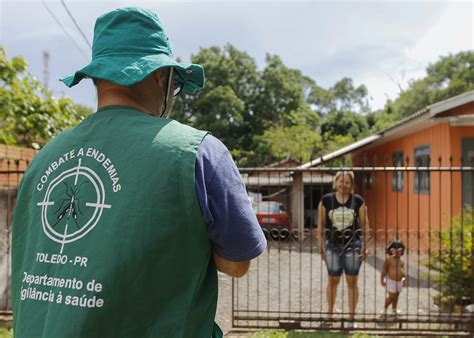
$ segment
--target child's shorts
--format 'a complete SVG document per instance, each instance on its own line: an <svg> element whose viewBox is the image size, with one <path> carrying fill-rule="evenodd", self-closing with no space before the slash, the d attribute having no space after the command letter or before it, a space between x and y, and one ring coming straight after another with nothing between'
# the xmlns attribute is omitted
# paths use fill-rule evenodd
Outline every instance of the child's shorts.
<svg viewBox="0 0 474 338"><path fill-rule="evenodd" d="M396 281L391 279L387 277L386 282L386 286L387 292L392 293L398 293L402 290L404 281Z"/></svg>
<svg viewBox="0 0 474 338"><path fill-rule="evenodd" d="M326 257L326 264L329 276L341 276L343 271L347 275L354 276L358 276L361 265L361 260L360 256L361 248L361 240L356 240L355 242L344 250L338 246L326 241L326 249L325 253Z"/></svg>

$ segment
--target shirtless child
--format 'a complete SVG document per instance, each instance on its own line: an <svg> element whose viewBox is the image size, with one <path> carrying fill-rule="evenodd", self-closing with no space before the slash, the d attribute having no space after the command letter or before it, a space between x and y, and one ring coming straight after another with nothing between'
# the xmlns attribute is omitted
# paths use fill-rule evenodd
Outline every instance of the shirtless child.
<svg viewBox="0 0 474 338"><path fill-rule="evenodd" d="M388 296L385 302L384 312L383 316L386 316L386 313L389 306L392 305L392 311L395 317L397 314L397 304L399 295L402 288L406 285L405 278L404 263L401 257L404 253L405 247L402 241L398 239L393 239L387 248L387 252L389 256L385 261L382 268L381 279L381 283L387 290Z"/></svg>

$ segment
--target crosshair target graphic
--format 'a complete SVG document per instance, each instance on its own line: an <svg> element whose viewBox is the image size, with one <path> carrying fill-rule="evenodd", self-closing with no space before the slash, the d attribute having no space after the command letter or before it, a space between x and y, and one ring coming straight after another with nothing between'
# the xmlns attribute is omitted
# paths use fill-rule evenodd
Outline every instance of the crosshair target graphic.
<svg viewBox="0 0 474 338"><path fill-rule="evenodd" d="M80 158L77 166L63 172L50 182L47 188L42 202L36 204L41 207L41 220L44 233L52 240L61 244L61 254L65 244L74 242L82 238L96 226L104 210L112 207L105 203L105 191L104 186L99 176L91 169L81 165L81 160Z"/></svg>

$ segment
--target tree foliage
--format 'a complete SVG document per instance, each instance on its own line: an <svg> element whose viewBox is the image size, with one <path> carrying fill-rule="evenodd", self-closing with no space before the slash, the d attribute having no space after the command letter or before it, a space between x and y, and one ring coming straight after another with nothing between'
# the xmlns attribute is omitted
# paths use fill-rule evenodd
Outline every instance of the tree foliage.
<svg viewBox="0 0 474 338"><path fill-rule="evenodd" d="M382 121L375 125L375 130L379 130L385 127L392 122L408 116L432 104L474 89L474 51L466 51L442 57L436 62L428 66L426 70L427 75L420 79L410 81L407 89L402 91L395 100L388 100L383 111L377 113L377 118Z"/></svg>
<svg viewBox="0 0 474 338"><path fill-rule="evenodd" d="M287 127L277 125L268 129L260 136L256 136L256 143L263 149L259 153L272 155L276 158L281 159L289 157L302 163L311 160L315 156L315 151L322 148L322 139L319 133L317 133L307 125L303 124L298 124ZM270 158L266 159L267 163L272 159Z"/></svg>
<svg viewBox="0 0 474 338"><path fill-rule="evenodd" d="M319 86L313 86L312 91L309 96L308 100L315 108L319 112L326 115L332 112L352 112L360 114L366 114L371 110L368 101L368 91L364 84L355 87L352 79L344 77L327 90Z"/></svg>
<svg viewBox="0 0 474 338"><path fill-rule="evenodd" d="M27 62L21 57L17 56L9 60L4 49L0 47L0 143L30 147L34 146L41 147L52 137L62 130L76 124L92 111L88 108L74 104L69 98L55 98L50 91L43 87L37 79L27 72Z"/></svg>
<svg viewBox="0 0 474 338"><path fill-rule="evenodd" d="M253 57L228 43L224 47L215 46L200 49L198 53L191 56L192 62L203 65L206 72L206 85L202 91L194 95L184 94L177 99L171 117L200 129L209 130L227 145L240 166L262 166L287 157L302 162L324 155L370 134L391 126L399 120L433 103L474 89L474 52L468 51L443 57L427 67L427 74L424 78L410 81L407 89L403 90L395 100L388 100L383 110L371 111L368 101L368 89L362 84L356 86L351 78L344 77L328 88L324 88L298 70L286 66L278 55L267 54L263 68L259 69ZM77 123L92 111L88 108L75 104L68 98L56 98L33 77L27 71L27 64L23 58L17 56L8 61L5 51L0 47L0 118L0 143L30 146L34 144L42 145L60 131Z"/></svg>
<svg viewBox="0 0 474 338"><path fill-rule="evenodd" d="M286 157L304 162L315 156L324 154L326 144L334 145L332 132L337 131L337 135L344 134L350 129L351 139L368 129L363 115L369 111L367 100L367 90L365 86L356 87L351 79L343 78L328 90L319 86L311 79L298 70L287 67L277 55L267 55L263 69L259 70L254 59L245 52L229 44L221 48L216 46L201 49L198 54L192 56L192 62L202 64L206 71L207 82L203 91L193 96L185 95L177 100L172 117L201 129L209 130L231 148L232 153L240 165L264 165Z"/></svg>

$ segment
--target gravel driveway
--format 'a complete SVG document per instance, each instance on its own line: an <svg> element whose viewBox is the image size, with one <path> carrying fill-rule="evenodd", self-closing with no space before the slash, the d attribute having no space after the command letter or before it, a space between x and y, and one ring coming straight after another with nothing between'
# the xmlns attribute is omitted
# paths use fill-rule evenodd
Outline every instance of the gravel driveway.
<svg viewBox="0 0 474 338"><path fill-rule="evenodd" d="M241 279L235 279L234 308L242 315L258 316L265 315L275 318L278 314L291 318L308 318L307 325L312 326L319 324L316 318L326 318L327 307L326 298L327 272L319 254L310 242L300 246L294 241L276 242L270 241L266 252L252 263L249 273ZM429 286L426 276L428 272L423 266L421 257L412 255L405 258L408 275L408 287L403 289L400 296L398 308L404 314L399 318L412 318L416 316L439 315L439 309L433 304L433 296L437 294L436 290ZM356 311L359 319L376 319L382 310L386 294L380 283L380 271L384 258L383 254L374 255L374 250L362 266L359 276L359 303ZM232 278L219 273L219 297L216 321L226 333L232 328ZM335 317L347 318L348 305L347 286L342 280L338 288ZM252 323L262 327L279 324L270 320L260 320ZM245 325L252 322L240 321Z"/></svg>

